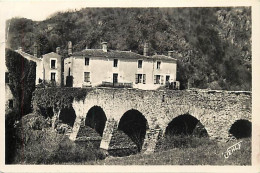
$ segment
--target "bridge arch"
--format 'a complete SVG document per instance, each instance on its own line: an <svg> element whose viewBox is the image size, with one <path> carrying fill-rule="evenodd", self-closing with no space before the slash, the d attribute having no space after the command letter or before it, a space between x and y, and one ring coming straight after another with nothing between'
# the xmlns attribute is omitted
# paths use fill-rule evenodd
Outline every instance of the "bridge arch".
<svg viewBox="0 0 260 173"><path fill-rule="evenodd" d="M196 119L202 129L202 126L204 130L210 138L215 135L213 128L214 123L216 115L212 110L204 109L202 109L196 106L182 105L175 105L168 107L165 120L163 124L162 125L163 133L165 136L166 129L171 122L176 118L183 115L189 115L191 116L186 116L186 118L191 118L189 119L195 118L194 120L194 124ZM207 118L209 117L213 117L211 119ZM184 117L185 120L185 116Z"/></svg>
<svg viewBox="0 0 260 173"><path fill-rule="evenodd" d="M166 136L169 135L191 135L199 137L208 137L208 133L203 124L195 117L187 113L178 116L172 119L172 120L168 125L165 130L165 134Z"/></svg>
<svg viewBox="0 0 260 173"><path fill-rule="evenodd" d="M132 141L136 144L138 151L141 151L144 141L146 133L146 130L149 129L148 122L144 115L142 113L135 109L131 109L127 111L123 114L123 115L119 121L118 126L118 130L120 130L122 131L130 137Z"/></svg>
<svg viewBox="0 0 260 173"><path fill-rule="evenodd" d="M38 107L39 109L38 110L40 114L46 118L48 117L51 118L54 116L53 108L51 107L49 107L45 108L40 106Z"/></svg>
<svg viewBox="0 0 260 173"><path fill-rule="evenodd" d="M69 125L71 127L73 127L74 123L76 119L76 114L74 109L72 108L74 107L68 107L70 108L65 108L61 109L59 117L59 120L61 123Z"/></svg>
<svg viewBox="0 0 260 173"><path fill-rule="evenodd" d="M91 107L86 114L85 122L85 126L89 126L90 128L95 129L95 130L101 137L103 134L103 133L107 119L106 115L103 109L99 106L94 105L96 106Z"/></svg>
<svg viewBox="0 0 260 173"><path fill-rule="evenodd" d="M239 119L237 120L231 125L229 131L228 129L229 134L230 134L236 138L237 139L251 137L252 133L252 124L249 120L243 119Z"/></svg>

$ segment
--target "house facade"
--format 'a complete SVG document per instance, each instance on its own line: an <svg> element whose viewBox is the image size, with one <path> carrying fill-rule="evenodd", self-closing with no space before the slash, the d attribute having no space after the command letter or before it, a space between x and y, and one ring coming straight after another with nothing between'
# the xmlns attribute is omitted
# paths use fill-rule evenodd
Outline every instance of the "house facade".
<svg viewBox="0 0 260 173"><path fill-rule="evenodd" d="M70 51L72 55L64 60L64 86L81 87L110 86L117 87L130 87L149 90L152 89L156 89L169 83L176 82L177 60L171 56L171 51L168 56L162 55L158 55L148 56L148 47L146 44L144 47L144 56L130 51L125 51L107 50L107 43L103 41L102 45L102 49L86 49L82 51L73 53Z"/></svg>
<svg viewBox="0 0 260 173"><path fill-rule="evenodd" d="M54 84L60 87L63 82L62 73L62 56L58 53L60 52L60 48L59 47L56 49L56 53L54 52L42 55L42 57L41 58L37 58L37 46L35 46L34 49L34 55L31 55L27 53L23 52L24 51L20 48L17 50L15 51L18 53L28 60L36 62L36 79L35 83L36 85L41 83L43 82L52 83L56 83Z"/></svg>
<svg viewBox="0 0 260 173"><path fill-rule="evenodd" d="M62 60L61 55L60 55L56 53L53 52L46 54L42 56L43 74L43 81L48 82L54 83L58 86L61 86L62 80Z"/></svg>
<svg viewBox="0 0 260 173"><path fill-rule="evenodd" d="M23 56L26 59L32 61L36 63L36 76L35 83L36 85L42 82L40 81L43 80L43 68L42 59L38 58L37 59L37 54L31 55L23 51L21 47L19 47L17 51L16 49L16 52Z"/></svg>

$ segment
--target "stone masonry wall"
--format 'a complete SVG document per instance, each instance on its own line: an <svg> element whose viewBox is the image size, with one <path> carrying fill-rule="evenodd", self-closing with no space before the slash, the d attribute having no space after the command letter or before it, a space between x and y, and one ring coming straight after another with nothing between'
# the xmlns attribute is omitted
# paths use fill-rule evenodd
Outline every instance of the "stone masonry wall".
<svg viewBox="0 0 260 173"><path fill-rule="evenodd" d="M228 131L233 123L239 119L243 119L251 121L251 107L252 103L251 98L251 92L212 91L200 90L187 90L181 91L171 90L151 91L132 89L99 88L89 89L85 100L80 102L74 101L73 103L73 107L77 116L74 124L73 131L70 138L75 141L80 125L81 121L85 121L87 113L93 106L100 106L104 111L108 120L107 123L111 120L115 121L116 127L119 123L120 119L127 110L135 109L142 113L147 120L149 128L148 132L159 128L163 132L159 132L163 135L168 124L177 116L188 113L198 119L204 126L207 131L210 138L221 140L226 140L228 137ZM108 148L113 130L106 130L107 126L102 134L105 141L101 141L102 148ZM145 139L145 145L152 144ZM105 139L105 136L109 137Z"/></svg>

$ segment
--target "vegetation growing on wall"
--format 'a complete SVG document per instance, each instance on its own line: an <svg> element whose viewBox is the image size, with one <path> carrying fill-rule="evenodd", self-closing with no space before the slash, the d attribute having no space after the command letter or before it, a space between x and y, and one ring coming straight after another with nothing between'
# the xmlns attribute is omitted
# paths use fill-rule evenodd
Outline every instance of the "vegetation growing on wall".
<svg viewBox="0 0 260 173"><path fill-rule="evenodd" d="M68 108L72 107L72 103L74 99L78 101L80 100L84 100L86 96L87 92L88 91L92 89L80 88L58 88L54 87L56 88L40 88L35 90L33 98L33 105L35 109L35 106L40 107L49 108L47 107L52 107L56 109Z"/></svg>
<svg viewBox="0 0 260 173"><path fill-rule="evenodd" d="M35 89L36 67L36 63L31 61L29 61L22 56L16 52L10 49L6 49L6 66L8 70L9 74L9 84L8 84L13 95L17 103L17 106L15 112L22 116L31 112L31 102L32 94ZM21 117L16 117L19 118Z"/></svg>
<svg viewBox="0 0 260 173"><path fill-rule="evenodd" d="M14 158L16 148L19 141L17 138L17 132L15 126L15 122L21 119L23 115L28 114L31 110L31 104L32 94L35 89L36 66L35 62L29 61L19 54L14 51L10 49L5 50L6 55L5 60L6 66L9 73L8 74L9 79L8 84L10 88L12 94L16 103L13 112L8 113L5 117L5 144L6 148L5 159L6 165L12 162Z"/></svg>

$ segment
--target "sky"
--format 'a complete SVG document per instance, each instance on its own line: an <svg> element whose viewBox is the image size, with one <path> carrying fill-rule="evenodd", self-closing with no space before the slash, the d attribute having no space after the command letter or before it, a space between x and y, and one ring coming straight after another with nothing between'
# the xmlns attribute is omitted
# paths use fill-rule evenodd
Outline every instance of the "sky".
<svg viewBox="0 0 260 173"><path fill-rule="evenodd" d="M58 2L59 1L53 2L30 1L24 2L10 1L8 2L1 2L1 5L5 12L1 14L1 17L5 17L3 18L8 19L15 17L23 17L37 21L40 21L45 19L51 15L59 11L76 10L80 10L80 9L88 6L87 2L80 1L70 2L72 1Z"/></svg>
<svg viewBox="0 0 260 173"><path fill-rule="evenodd" d="M200 0L195 3L190 3L193 1L185 0L159 0L161 1L155 0L130 0L132 1L126 0L68 0L48 0L43 1L41 0L29 0L31 1L25 0L0 0L0 18L9 19L13 17L23 17L37 21L40 21L45 19L49 16L55 13L60 11L75 10L79 10L86 7L127 7L157 7L161 6L168 7L173 6L177 7L188 6L216 6L216 2L212 1L203 1ZM225 1L227 0L218 0L218 6L225 6L230 4L234 4L234 0ZM239 1L236 1L236 5L240 5ZM242 4L245 5L245 1L242 1ZM202 2L204 3L198 3Z"/></svg>

